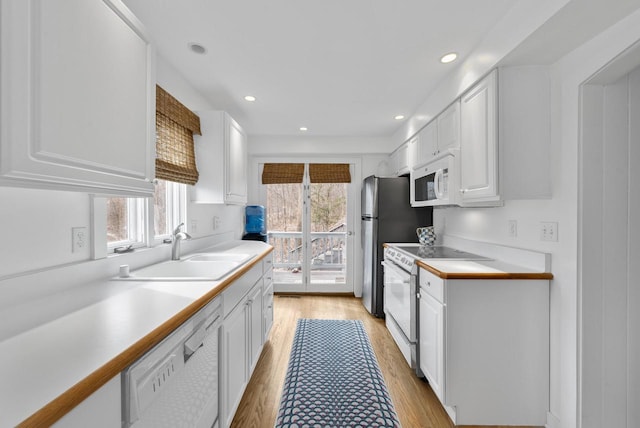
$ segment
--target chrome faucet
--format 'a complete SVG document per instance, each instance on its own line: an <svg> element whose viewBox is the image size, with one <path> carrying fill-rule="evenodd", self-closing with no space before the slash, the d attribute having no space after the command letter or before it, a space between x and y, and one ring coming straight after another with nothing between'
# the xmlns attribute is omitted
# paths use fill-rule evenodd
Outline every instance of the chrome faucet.
<svg viewBox="0 0 640 428"><path fill-rule="evenodd" d="M186 240L191 239L191 237L188 233L180 231L180 229L185 223L180 223L173 232L172 237L172 251L171 260L180 260L180 240Z"/></svg>

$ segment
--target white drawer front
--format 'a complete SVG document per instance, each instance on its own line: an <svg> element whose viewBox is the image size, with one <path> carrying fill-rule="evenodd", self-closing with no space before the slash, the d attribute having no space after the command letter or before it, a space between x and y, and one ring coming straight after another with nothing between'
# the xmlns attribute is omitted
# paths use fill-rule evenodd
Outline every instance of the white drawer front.
<svg viewBox="0 0 640 428"><path fill-rule="evenodd" d="M421 268L419 272L419 280L420 288L425 292L426 292L433 297L438 301L442 303L444 302L444 280L426 270Z"/></svg>

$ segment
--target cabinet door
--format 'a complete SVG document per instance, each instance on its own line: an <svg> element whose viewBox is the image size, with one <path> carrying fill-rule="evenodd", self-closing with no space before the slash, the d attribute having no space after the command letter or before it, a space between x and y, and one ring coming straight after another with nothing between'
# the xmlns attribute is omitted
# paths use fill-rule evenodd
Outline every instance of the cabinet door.
<svg viewBox="0 0 640 428"><path fill-rule="evenodd" d="M497 84L495 70L461 98L461 109L460 175L460 190L463 202L488 201L497 199L498 195L497 135L496 131L497 127L496 119L497 113L496 92Z"/></svg>
<svg viewBox="0 0 640 428"><path fill-rule="evenodd" d="M222 374L223 382L221 402L222 406L222 415L226 423L222 426L229 426L240 401L248 380L248 343L247 336L248 322L247 307L244 303L240 303L228 316L224 321L223 326L223 367Z"/></svg>
<svg viewBox="0 0 640 428"><path fill-rule="evenodd" d="M262 286L262 279L249 295L247 302L247 305L249 317L249 330L248 334L249 340L249 349L248 372L252 373L260 355L262 348L263 341L262 316L262 295L263 291Z"/></svg>
<svg viewBox="0 0 640 428"><path fill-rule="evenodd" d="M410 168L409 163L409 152L410 142L406 142L396 150L392 156L396 156L395 157L396 170L395 175L400 175L408 173Z"/></svg>
<svg viewBox="0 0 640 428"><path fill-rule="evenodd" d="M437 120L434 120L422 128L418 134L418 141L417 160L415 165L422 165L432 159L435 155L437 150L438 126Z"/></svg>
<svg viewBox="0 0 640 428"><path fill-rule="evenodd" d="M419 304L419 344L420 358L419 365L421 370L425 375L432 389L442 403L444 398L443 392L444 390L444 306L421 288Z"/></svg>
<svg viewBox="0 0 640 428"><path fill-rule="evenodd" d="M267 341L270 333L271 328L273 324L273 287L272 270L270 270L265 273L264 280L263 307L263 343Z"/></svg>
<svg viewBox="0 0 640 428"><path fill-rule="evenodd" d="M2 104L0 110L0 127L3 131L0 142L0 180L19 185L127 195L149 195L153 193L155 126L155 80L152 47L139 21L119 0L8 0L0 2L0 38L2 42L0 65Z"/></svg>
<svg viewBox="0 0 640 428"><path fill-rule="evenodd" d="M225 168L226 174L226 182L225 203L234 204L243 204L247 202L247 140L244 132L237 122L227 115L226 142L226 151L227 155Z"/></svg>
<svg viewBox="0 0 640 428"><path fill-rule="evenodd" d="M439 115L437 119L437 140L438 146L437 151L438 153L445 150L453 148L459 148L460 144L460 102L456 101Z"/></svg>

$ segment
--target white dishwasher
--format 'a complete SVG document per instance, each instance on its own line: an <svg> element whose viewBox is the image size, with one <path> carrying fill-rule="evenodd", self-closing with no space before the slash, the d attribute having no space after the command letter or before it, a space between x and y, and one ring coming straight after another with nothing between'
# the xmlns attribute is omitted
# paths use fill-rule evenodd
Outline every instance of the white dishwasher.
<svg viewBox="0 0 640 428"><path fill-rule="evenodd" d="M127 428L179 428L209 428L218 426L219 402L218 394L220 326L222 319L220 299L215 299L129 367L123 373L123 410L122 427Z"/></svg>

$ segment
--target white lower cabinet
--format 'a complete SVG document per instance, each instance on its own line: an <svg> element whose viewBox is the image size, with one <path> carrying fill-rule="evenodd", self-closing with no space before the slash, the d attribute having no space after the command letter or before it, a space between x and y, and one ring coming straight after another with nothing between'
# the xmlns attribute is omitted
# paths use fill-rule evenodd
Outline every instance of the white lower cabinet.
<svg viewBox="0 0 640 428"><path fill-rule="evenodd" d="M226 427L230 425L249 381L259 359L266 337L264 333L264 324L267 316L273 317L272 310L267 314L265 304L265 299L273 299L273 288L265 289L265 282L271 284L271 255L268 255L265 259L240 278L223 293L224 298L225 316L222 328L222 335L223 339L222 348L220 400L221 410L221 427ZM250 283L254 284L249 288Z"/></svg>
<svg viewBox="0 0 640 428"><path fill-rule="evenodd" d="M419 311L420 315L419 322L419 330L421 334L421 339L419 343L419 352L420 358L419 365L420 369L428 381L432 389L441 402L444 400L443 382L444 374L444 305L426 292L425 290L420 289Z"/></svg>
<svg viewBox="0 0 640 428"><path fill-rule="evenodd" d="M263 307L263 340L265 343L268 338L273 324L273 300L274 296L273 289L273 283L271 270L268 275L265 275L264 282Z"/></svg>
<svg viewBox="0 0 640 428"><path fill-rule="evenodd" d="M249 324L246 304L243 302L236 307L225 319L223 325L223 338L222 351L223 362L222 366L223 370L223 385L221 389L222 413L224 420L223 426L229 426L232 420L245 388L248 381L248 361L247 363L248 349L247 332Z"/></svg>
<svg viewBox="0 0 640 428"><path fill-rule="evenodd" d="M248 372L251 373L255 367L261 352L263 343L262 317L263 303L262 305L263 292L262 281L260 281L249 295L247 302L247 311L249 319L249 328L248 332L249 342L249 347Z"/></svg>
<svg viewBox="0 0 640 428"><path fill-rule="evenodd" d="M548 411L549 387L549 281L540 279L443 279L421 268L419 274L419 367L455 424L462 425L545 425Z"/></svg>

